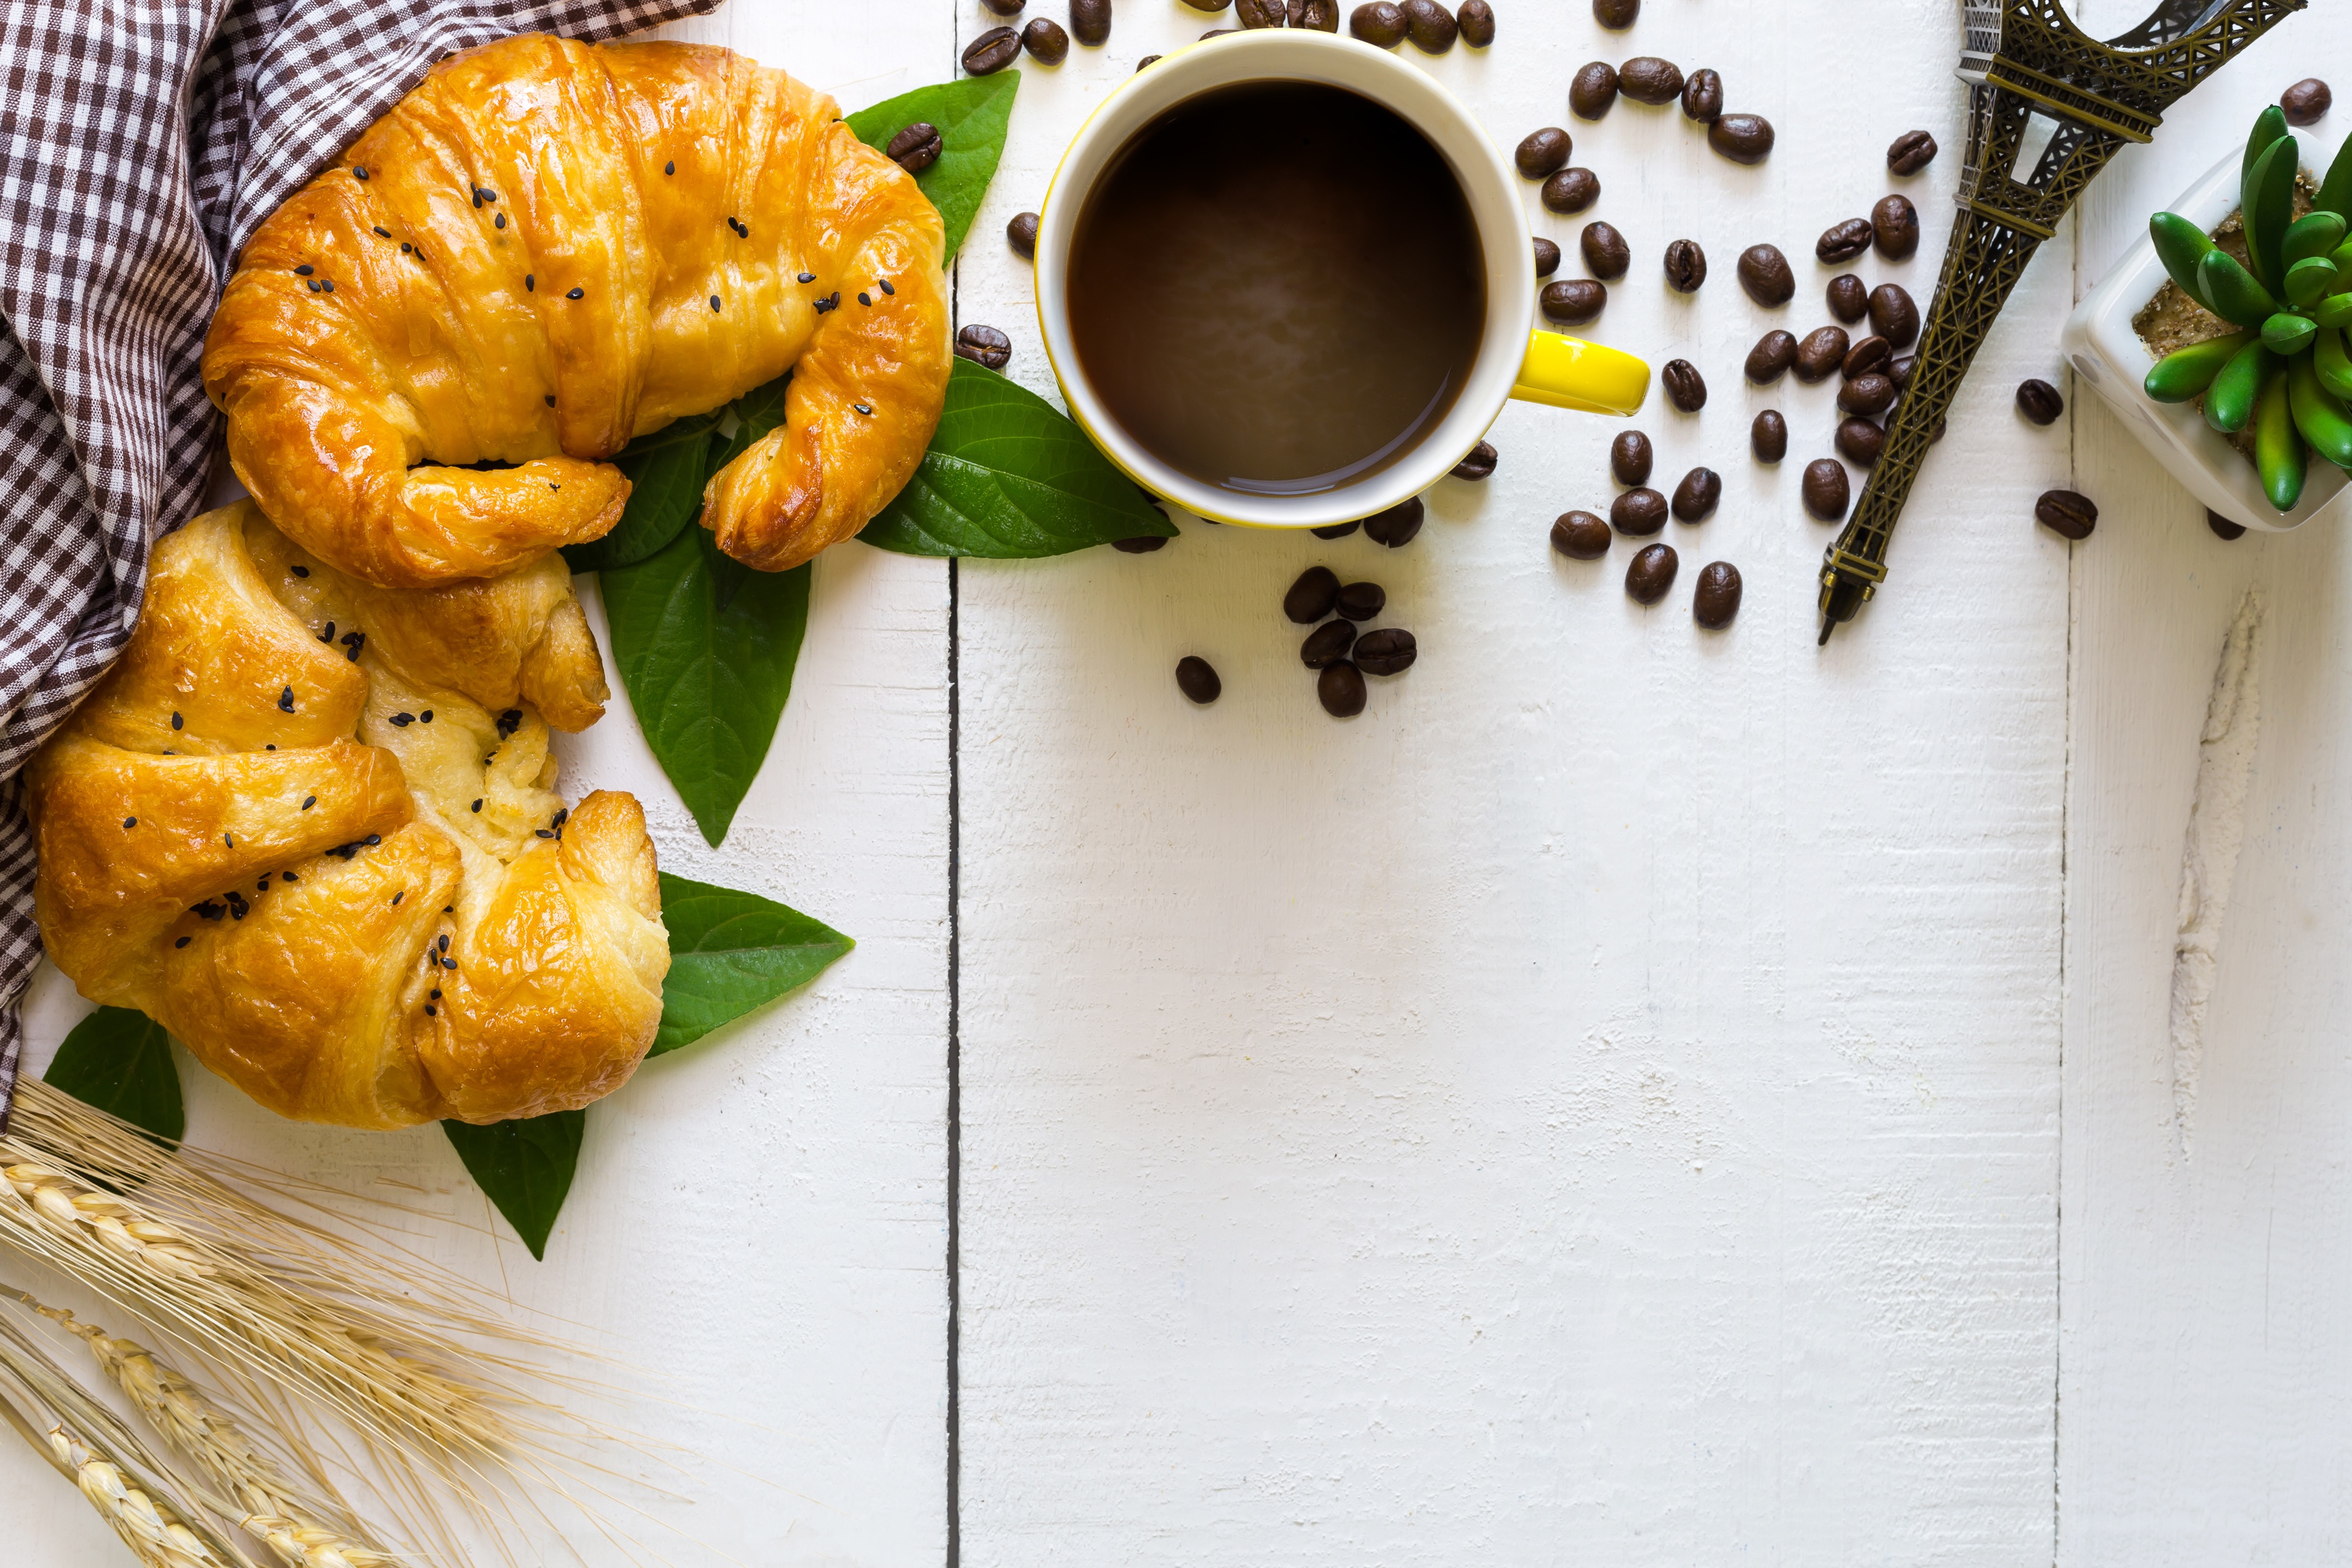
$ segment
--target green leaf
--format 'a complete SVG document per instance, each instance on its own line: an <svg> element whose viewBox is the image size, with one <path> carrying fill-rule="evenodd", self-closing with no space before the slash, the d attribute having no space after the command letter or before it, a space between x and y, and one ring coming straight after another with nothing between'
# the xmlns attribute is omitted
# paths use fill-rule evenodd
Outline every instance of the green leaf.
<svg viewBox="0 0 2352 1568"><path fill-rule="evenodd" d="M547 1240L574 1177L584 1129L584 1109L484 1125L445 1121L442 1127L471 1176L514 1228L536 1259L543 1260Z"/></svg>
<svg viewBox="0 0 2352 1568"><path fill-rule="evenodd" d="M2347 226L2345 218L2334 213L2314 210L2287 226L2283 239L2282 258L2289 267L2307 258L2324 258L2343 240Z"/></svg>
<svg viewBox="0 0 2352 1568"><path fill-rule="evenodd" d="M2199 266L2199 279L2215 312L2233 324L2258 328L2280 309L2277 301L2246 268L2227 252L2217 248L2207 253Z"/></svg>
<svg viewBox="0 0 2352 1568"><path fill-rule="evenodd" d="M909 123L929 122L941 132L942 152L937 161L916 176L919 186L940 211L945 230L945 258L956 255L1001 160L1020 73L1005 71L987 76L964 78L904 94L845 117L858 139L879 150Z"/></svg>
<svg viewBox="0 0 2352 1568"><path fill-rule="evenodd" d="M2260 158L2280 139L2291 134L2283 109L2273 103L2258 115L2242 160L2242 189L2252 195L2245 184Z"/></svg>
<svg viewBox="0 0 2352 1568"><path fill-rule="evenodd" d="M2332 213L2352 219L2352 139L2347 139L2338 151L2323 180L2314 204L2314 210Z"/></svg>
<svg viewBox="0 0 2352 1568"><path fill-rule="evenodd" d="M101 1006L77 1025L66 1037L43 1079L49 1086L131 1123L166 1142L177 1143L185 1134L184 1103L170 1035L144 1014L133 1009Z"/></svg>
<svg viewBox="0 0 2352 1568"><path fill-rule="evenodd" d="M675 422L634 442L614 459L634 486L619 522L603 539L562 549L567 561L574 572L604 570L640 562L667 546L698 516L708 475L707 458L719 415L716 412Z"/></svg>
<svg viewBox="0 0 2352 1568"><path fill-rule="evenodd" d="M2291 312L2281 312L2267 319L2261 329L2262 340L2273 353L2283 355L2293 355L2307 345L2317 330L2316 324L2309 317Z"/></svg>
<svg viewBox="0 0 2352 1568"><path fill-rule="evenodd" d="M2176 285L2200 305L2211 309L2197 270L2204 257L2216 247L2201 227L2178 214L2160 212L2151 216L2150 231L2155 250Z"/></svg>
<svg viewBox="0 0 2352 1568"><path fill-rule="evenodd" d="M604 573L602 584L615 660L645 738L712 847L720 844L766 753L788 697L807 620L811 569L807 564L779 574L755 571L720 554L709 530L697 526L644 562Z"/></svg>
<svg viewBox="0 0 2352 1568"><path fill-rule="evenodd" d="M1124 538L1174 535L1178 531L1070 420L1027 389L969 361L957 359L952 365L945 408L926 456L906 487L858 537L881 548L915 555L1027 558L1055 555Z"/></svg>
<svg viewBox="0 0 2352 1568"><path fill-rule="evenodd" d="M760 896L661 873L662 916L668 931L672 963L664 985L661 1026L649 1056L672 1051L807 983L855 946L853 940L808 916Z"/></svg>
<svg viewBox="0 0 2352 1568"><path fill-rule="evenodd" d="M2242 218L2253 275L2268 288L2279 288L2284 273L2282 252L2284 233L2293 218L2293 202L2298 168L2299 148L2293 136L2283 137L2258 158L2245 180Z"/></svg>

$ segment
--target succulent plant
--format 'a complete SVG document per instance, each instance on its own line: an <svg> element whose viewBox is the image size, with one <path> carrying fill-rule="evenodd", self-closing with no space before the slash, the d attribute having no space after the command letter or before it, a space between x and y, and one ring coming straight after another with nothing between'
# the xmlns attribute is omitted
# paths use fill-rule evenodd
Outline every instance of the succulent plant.
<svg viewBox="0 0 2352 1568"><path fill-rule="evenodd" d="M2256 466L2269 500L2282 513L2294 509L2304 489L2310 454L2352 471L2352 361L2344 331L2352 326L2352 245L2346 237L2352 208L2352 141L2333 162L2309 214L2293 216L2300 151L2282 111L2274 105L2259 116L2243 157L2241 209L2248 263L2242 264L2191 221L2169 211L2149 220L2154 247L2172 279L2188 297L2240 330L2168 354L2149 370L2144 385L2151 398L2175 404L2203 396L2207 423L2228 435L2253 426Z"/></svg>

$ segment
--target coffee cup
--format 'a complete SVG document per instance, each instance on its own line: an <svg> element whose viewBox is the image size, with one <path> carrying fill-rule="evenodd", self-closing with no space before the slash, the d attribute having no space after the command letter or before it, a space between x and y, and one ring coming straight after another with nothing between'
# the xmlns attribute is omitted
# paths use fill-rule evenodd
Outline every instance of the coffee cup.
<svg viewBox="0 0 2352 1568"><path fill-rule="evenodd" d="M1537 278L1519 178L1486 131L1458 100L1414 67L1363 42L1306 29L1260 29L1221 36L1173 51L1127 79L1094 110L1064 154L1042 206L1034 250L1035 297L1045 349L1069 412L1112 461L1148 491L1215 521L1282 528L1326 526L1371 515L1426 490L1476 446L1509 398L1619 416L1635 412L1646 397L1650 369L1632 354L1533 327ZM1189 103L1224 101L1225 89L1292 83L1317 84L1363 99L1420 134L1451 175L1475 236L1473 266L1483 269L1483 319L1472 316L1465 330L1475 343L1446 393L1452 401L1370 461L1297 486L1256 487L1170 459L1120 417L1112 374L1090 375L1072 304L1073 254L1089 203L1157 123ZM1129 382L1156 369L1147 360L1117 371ZM1215 418L1217 410L1195 405L1187 414L1195 421Z"/></svg>

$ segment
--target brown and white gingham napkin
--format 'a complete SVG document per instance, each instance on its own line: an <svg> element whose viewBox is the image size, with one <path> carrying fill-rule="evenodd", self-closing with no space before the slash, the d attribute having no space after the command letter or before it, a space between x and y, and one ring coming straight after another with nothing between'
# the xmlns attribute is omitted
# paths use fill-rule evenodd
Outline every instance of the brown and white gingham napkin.
<svg viewBox="0 0 2352 1568"><path fill-rule="evenodd" d="M452 52L518 32L548 31L594 41L717 7L713 0L0 0L0 1131L23 1043L16 1005L40 951L30 900L34 858L16 774L33 750L70 711L122 647L142 604L151 544L194 514L204 495L217 425L198 374L202 340L231 259L259 221Z"/></svg>

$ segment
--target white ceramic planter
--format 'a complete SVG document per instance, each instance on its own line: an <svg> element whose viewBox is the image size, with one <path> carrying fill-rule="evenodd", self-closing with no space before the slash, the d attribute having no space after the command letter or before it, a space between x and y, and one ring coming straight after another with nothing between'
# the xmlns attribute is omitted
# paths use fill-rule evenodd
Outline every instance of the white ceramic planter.
<svg viewBox="0 0 2352 1568"><path fill-rule="evenodd" d="M2079 383L2100 394L2148 451L2204 505L2231 521L2263 531L2285 531L2318 517L2339 522L2352 509L2345 474L2314 456L2302 500L2293 511L2282 514L2270 506L2253 466L2206 422L2197 404L2161 404L2147 395L2142 383L2154 361L2132 327L2132 320L2163 284L2167 275L2146 235L2081 302L2062 329L2061 347ZM2210 232L2238 205L2242 153L2234 150L2168 207ZM2306 169L2314 164L2316 150L2310 140L2300 138Z"/></svg>

